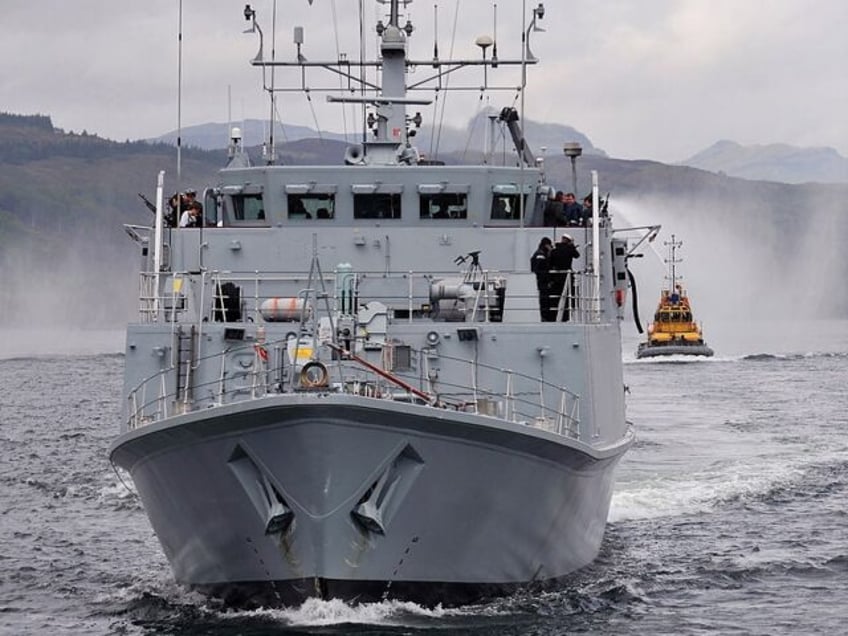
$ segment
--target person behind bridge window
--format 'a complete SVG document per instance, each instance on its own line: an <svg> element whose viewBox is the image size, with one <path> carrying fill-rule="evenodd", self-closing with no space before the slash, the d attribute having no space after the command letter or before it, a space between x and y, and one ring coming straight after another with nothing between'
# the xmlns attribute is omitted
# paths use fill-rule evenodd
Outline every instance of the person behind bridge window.
<svg viewBox="0 0 848 636"><path fill-rule="evenodd" d="M447 204L443 203L439 203L437 211L432 215L432 218L439 219L443 219L450 218L450 216L447 208Z"/></svg>
<svg viewBox="0 0 848 636"><path fill-rule="evenodd" d="M311 215L307 210L302 199L300 198L289 198L289 218L299 218L312 219Z"/></svg>
<svg viewBox="0 0 848 636"><path fill-rule="evenodd" d="M536 276L537 288L539 299L540 316L542 321L555 321L555 311L551 312L551 302L550 273L549 275L550 266L549 257L553 246L551 239L547 237L543 237L540 241L537 250L531 255L531 270Z"/></svg>
<svg viewBox="0 0 848 636"><path fill-rule="evenodd" d="M492 215L492 219L511 219L511 214L507 201L504 197L500 196L496 198Z"/></svg>

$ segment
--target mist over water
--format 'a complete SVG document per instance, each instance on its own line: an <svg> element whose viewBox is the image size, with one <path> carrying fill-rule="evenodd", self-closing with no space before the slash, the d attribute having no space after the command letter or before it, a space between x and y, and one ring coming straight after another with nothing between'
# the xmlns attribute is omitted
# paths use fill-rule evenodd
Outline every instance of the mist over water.
<svg viewBox="0 0 848 636"><path fill-rule="evenodd" d="M88 329L71 326L65 328L53 325L45 325L33 327L9 327L0 326L0 359L107 354L123 353L126 336L124 329Z"/></svg>
<svg viewBox="0 0 848 636"><path fill-rule="evenodd" d="M73 244L58 244L50 255L45 255L46 246L35 241L5 248L0 254L0 358L50 354L109 353L123 351L125 324L136 317L138 302L138 275L136 269L139 259L137 246L125 236L116 244L81 240Z"/></svg>
<svg viewBox="0 0 848 636"><path fill-rule="evenodd" d="M703 323L705 338L719 355L723 350L735 351L746 344L738 340L754 338L762 341L763 351L772 350L771 344L790 348L798 330L797 321L839 318L848 314L848 301L844 292L848 257L841 244L848 221L845 203L835 201L799 212L798 219L785 229L779 227L772 211L742 202L731 210L714 208L706 203L693 204L690 199L643 198L613 200L616 226L662 224L662 229L655 241L642 247L643 257L630 260L629 266L637 280L640 316L643 327L651 320L662 289L667 286L668 267L663 261L668 255L667 242L673 235L684 244L678 251L677 271L688 291L696 320ZM628 302L626 330L633 329L631 308Z"/></svg>

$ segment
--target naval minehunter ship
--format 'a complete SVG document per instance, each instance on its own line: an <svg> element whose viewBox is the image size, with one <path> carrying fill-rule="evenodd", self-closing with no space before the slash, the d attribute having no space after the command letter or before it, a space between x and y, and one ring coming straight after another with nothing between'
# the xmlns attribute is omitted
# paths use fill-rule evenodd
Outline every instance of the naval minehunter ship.
<svg viewBox="0 0 848 636"><path fill-rule="evenodd" d="M293 61L263 60L260 28L249 5L244 13L261 40L255 66L302 72L331 68L351 84L366 77L351 68L379 68L382 86L366 78L362 92L330 95L329 100L367 105L370 141L350 147L337 166L252 165L234 131L229 163L202 195L206 219L199 227L166 228L160 172L154 227L127 227L141 247L140 317L126 332L125 421L110 449L111 461L129 473L178 582L237 606L294 604L310 597L457 604L534 585L553 584L594 559L599 550L610 504L615 466L634 439L625 412L620 335L628 242L606 215L591 218L583 260L554 304L560 321L542 321L530 256L542 238L558 231L542 224L551 189L522 136L515 109L505 108L498 124L517 142L511 165L449 165L421 159L411 143L418 117L407 115L406 106L428 103L410 93L428 86L446 90L445 73L512 65L517 70L535 62L524 42L520 61L485 56L492 38L478 38L483 59L415 61L406 57L412 24L401 25L401 0L390 0L387 20L378 22L379 55L376 61L311 61L301 54L302 30L295 29L299 55ZM525 34L528 39L545 8L537 6ZM418 68L414 83L406 72Z"/></svg>

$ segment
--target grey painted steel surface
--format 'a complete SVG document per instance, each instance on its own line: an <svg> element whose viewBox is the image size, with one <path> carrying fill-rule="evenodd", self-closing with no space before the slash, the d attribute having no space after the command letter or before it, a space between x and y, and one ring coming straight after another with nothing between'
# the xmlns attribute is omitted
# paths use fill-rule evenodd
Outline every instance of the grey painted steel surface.
<svg viewBox="0 0 848 636"><path fill-rule="evenodd" d="M109 450L113 463L129 472L178 581L239 603L246 589L263 589L262 603L289 603L312 595L356 599L394 597L450 604L562 577L593 560L599 549L610 503L614 467L633 440L625 415L618 298L626 291L625 248L614 256L612 217L595 216L595 228L569 228L584 254L553 306L569 307L570 322L541 322L535 276L529 272L529 259L542 237L559 238L563 229L541 227L549 190L540 164L456 166L419 162L410 142L412 118L405 117L405 33L398 23L399 2L392 0L391 19L383 35L382 78L389 91L353 99L372 104L375 139L346 153L346 166L252 166L234 133L230 164L203 194L209 226L174 229L127 227L142 249L138 322L128 326L122 431ZM521 147L518 160L533 158ZM306 216L303 196L315 214Z"/></svg>
<svg viewBox="0 0 848 636"><path fill-rule="evenodd" d="M348 396L296 395L271 397L243 406L220 407L215 415L191 414L123 435L114 445L113 459L130 472L179 582L200 586L230 583L332 579L355 583L394 581L426 583L517 584L557 578L593 560L602 539L612 486L614 466L630 442L629 435L617 445L599 450L554 434L477 415L438 417L421 413L422 407ZM287 532L266 534L265 518L247 494L233 463L249 461L277 490L294 515ZM385 471L394 467L398 474L382 504L386 508L385 531L372 531L355 520L356 505Z"/></svg>

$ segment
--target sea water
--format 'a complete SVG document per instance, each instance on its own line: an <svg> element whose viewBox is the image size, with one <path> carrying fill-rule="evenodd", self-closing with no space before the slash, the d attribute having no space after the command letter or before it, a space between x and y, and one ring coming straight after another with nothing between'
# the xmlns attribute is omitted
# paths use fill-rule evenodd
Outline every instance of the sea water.
<svg viewBox="0 0 848 636"><path fill-rule="evenodd" d="M524 593L474 606L450 609L392 602L359 605L311 600L296 608L244 612L222 611L216 604L177 586L138 500L111 469L105 452L118 429L124 340L119 332L61 334L0 332L0 633L5 634L539 634L830 634L845 631L848 590L848 321L824 321L790 324L777 321L747 327L744 331L710 329L715 358L636 361L634 354L638 338L632 330L625 335L624 353L629 419L635 424L638 440L619 467L606 536L597 562L572 576L559 592Z"/></svg>

